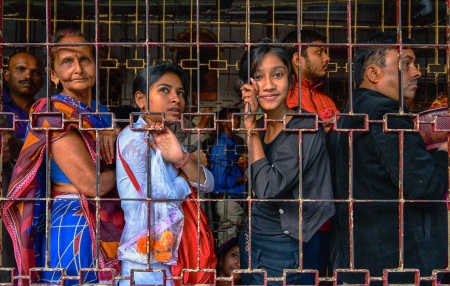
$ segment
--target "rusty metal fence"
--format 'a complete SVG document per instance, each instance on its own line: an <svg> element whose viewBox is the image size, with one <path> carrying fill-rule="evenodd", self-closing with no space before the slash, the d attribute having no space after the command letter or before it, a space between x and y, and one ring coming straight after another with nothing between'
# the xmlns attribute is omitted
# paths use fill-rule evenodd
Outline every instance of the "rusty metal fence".
<svg viewBox="0 0 450 286"><path fill-rule="evenodd" d="M422 74L415 100L409 113L405 113L402 95L399 113L386 115L384 120L370 120L365 114L343 113L334 117L332 123L336 131L348 133L351 139L354 132L368 131L373 124L381 124L386 132L395 132L402 138L409 132L419 132L419 125L430 125L437 131L448 132L448 126L439 125L449 116L441 116L430 122L419 120L418 112L426 109L438 95L447 97L449 92L450 42L449 26L450 0L323 0L319 1L295 0L158 0L154 1L90 0L2 0L1 4L0 23L1 33L0 52L2 71L6 69L10 56L19 49L35 54L42 66L44 85L37 97L50 97L53 93L50 82L50 49L55 45L50 38L61 28L74 27L91 36L96 65L96 100L111 108L135 104L131 89L132 80L138 71L161 60L177 62L190 76L189 104L180 122L182 133L189 134L185 142L191 150L207 150L209 146L201 143L204 136L217 137L219 124L234 121L217 117L217 112L224 107L237 107L244 110L237 91L239 60L246 50L264 37L272 39L273 43L286 47L306 48L310 43L285 44L280 42L290 31L299 31L303 28L312 28L324 35L327 41L323 44L331 58L326 77L326 93L333 99L340 110L344 110L347 102L353 100L352 60L357 49L370 46L365 42L374 31L397 31L400 40L391 46L401 51L405 48L401 38L415 39L416 43L408 46L418 50L417 58L418 68ZM235 273L263 273L265 284L276 280L286 286L286 276L290 273L313 273L316 285L338 284L342 273L363 273L360 285L378 281L388 284L391 272L406 272L412 275L411 285L430 280L435 286L450 269L437 269L429 276L421 276L417 269L406 269L403 264L404 246L401 238L399 244L399 269L386 269L382 276L371 276L367 269L357 269L351 254L348 269L338 269L320 276L317 270L304 270L300 259L299 269L285 269L283 277L269 278L264 270L254 268L235 270ZM258 200L248 191L243 199L216 198L199 194L199 200L208 215L212 210L211 204L226 200L240 202L245 212L241 224L251 223L252 204ZM0 264L1 285L15 285L21 281L36 283L31 276L18 276L16 268ZM14 131L18 122L33 122L33 115L27 120L18 119L13 113L0 112L2 138ZM403 237L403 208L405 203L426 203L424 200L405 200L402 188L403 175L399 175L400 185L397 203L399 210L399 237ZM391 129L387 123L389 117L410 117L417 123L413 130ZM364 121L360 129L343 129L336 125L337 117L358 117ZM2 161L2 204L9 200L6 196L8 175L15 161ZM346 204L351 215L355 203L372 201L354 199L350 183L348 198L335 200L335 204ZM226 241L229 237L223 233L212 214L209 221L217 242L221 234ZM198 128L181 124L186 121L198 121L209 117L209 126ZM105 129L112 130L118 123L128 123L135 117L119 118L111 113L113 125ZM350 218L348 232L350 254L353 248L353 217ZM316 115L311 130L294 130L300 134L307 131L316 131L321 122ZM248 130L242 127L233 126L233 131L245 139ZM215 283L229 282L234 284L233 278L215 275ZM105 284L111 285L122 279L130 279L114 272L114 277ZM0 256L9 255L1 238ZM209 271L216 273L214 269L190 269L186 271ZM51 128L36 126L30 127L48 132ZM55 200L47 196L44 200L48 206ZM303 199L300 195L299 203L318 201ZM253 190L251 183L246 181L246 190ZM80 271L110 271L98 268ZM6 87L2 73L2 94ZM78 278L63 276L62 285L65 280ZM242 117L244 113L235 113L233 117ZM103 129L94 129L97 137ZM2 143L2 159L6 147ZM225 216L232 215L225 208ZM439 251L450 252L450 247ZM103 198L88 199L97 202ZM399 161L400 171L404 164ZM100 173L98 162L97 179ZM181 277L166 277L177 280ZM2 227L2 238L6 231ZM441 203L448 202L442 197ZM51 193L49 183L47 193ZM403 150L403 143L398 147ZM68 122L62 119L61 124Z"/></svg>

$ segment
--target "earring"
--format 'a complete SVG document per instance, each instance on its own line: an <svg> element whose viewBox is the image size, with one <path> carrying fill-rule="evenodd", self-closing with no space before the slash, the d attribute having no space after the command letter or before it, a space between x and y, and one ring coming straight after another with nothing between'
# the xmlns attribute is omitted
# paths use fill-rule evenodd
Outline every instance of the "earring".
<svg viewBox="0 0 450 286"><path fill-rule="evenodd" d="M62 85L59 79L57 79L53 82L57 90L58 89L62 89Z"/></svg>

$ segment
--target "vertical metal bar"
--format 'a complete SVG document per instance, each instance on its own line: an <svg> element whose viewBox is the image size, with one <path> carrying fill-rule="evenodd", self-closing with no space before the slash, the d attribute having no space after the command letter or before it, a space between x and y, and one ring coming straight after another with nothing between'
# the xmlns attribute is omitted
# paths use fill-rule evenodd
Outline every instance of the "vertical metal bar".
<svg viewBox="0 0 450 286"><path fill-rule="evenodd" d="M3 59L4 61L3 52L3 45L4 41L3 32L3 6L4 2L0 0L0 32L1 30L0 37L0 70L2 71L0 74L1 78L0 79L0 111L3 111L3 91L4 85L3 87L4 82ZM3 148L1 148L1 151L3 151ZM1 167L1 163L0 161L0 165ZM1 177L0 175L0 179L1 181ZM0 254L1 256L1 252L0 250ZM0 158L3 158L3 154L2 157ZM4 144L0 145L3 146L3 145ZM2 169L3 171L3 166ZM1 184L0 187L1 189Z"/></svg>
<svg viewBox="0 0 450 286"><path fill-rule="evenodd" d="M29 43L30 43L30 18L31 6L31 2L32 1L28 0L26 2L26 42ZM27 50L29 50L29 46L27 46Z"/></svg>
<svg viewBox="0 0 450 286"><path fill-rule="evenodd" d="M46 250L44 254L45 256L45 262L44 267L49 267L50 257L49 253L50 251L50 245L51 243L50 238L51 212L50 206L51 202L49 199L51 196L50 168L50 155L49 150L47 147L45 157L46 162L45 187L45 193L46 191L45 200L46 207L45 214L45 221L46 219L45 227L46 237L48 238L46 241ZM51 62L51 50L50 46L51 36L51 0L46 0L46 63L47 71L50 71L52 67ZM46 84L46 94L47 102L50 102L50 80L47 75ZM46 146L50 146L49 137L49 132L47 129L46 134ZM50 110L50 104L47 104L47 112L51 111ZM56 20L55 18L54 26L56 26ZM55 15L56 18L56 12Z"/></svg>
<svg viewBox="0 0 450 286"><path fill-rule="evenodd" d="M303 207L304 209L303 202L303 178L302 173L303 175L303 170L302 165L303 167L302 144L302 131L299 131L298 134L298 151L299 149L298 156L298 165L299 191L298 195L299 199L299 270L303 270L303 230L302 232L303 224ZM301 94L299 94L299 97L301 97Z"/></svg>
<svg viewBox="0 0 450 286"><path fill-rule="evenodd" d="M349 206L348 204L349 216L349 259L350 259L349 263L350 269L354 269L354 226L353 207L354 203L353 194L353 131L349 132L348 142L349 158L348 157L349 163L348 161L349 175L348 179L349 181L349 190L348 188L349 194L348 200Z"/></svg>
<svg viewBox="0 0 450 286"><path fill-rule="evenodd" d="M300 29L299 29L300 31L303 27L303 0L300 0L300 16L301 14L300 23ZM299 4L297 0L297 8Z"/></svg>
<svg viewBox="0 0 450 286"><path fill-rule="evenodd" d="M349 167L349 195L348 199L349 205L348 204L349 212L349 260L350 269L353 269L354 265L354 247L353 242L354 236L353 213L353 151L353 134L350 130L348 139L349 141ZM349 113L352 114L353 112L353 89L352 64L352 59L353 47L352 32L351 19L352 21L351 8L352 4L351 0L347 0L347 41L348 45L347 50L349 70ZM355 3L355 9L357 9L357 3ZM356 16L355 18L355 30L356 28ZM355 31L355 43L356 41L356 29Z"/></svg>
<svg viewBox="0 0 450 286"><path fill-rule="evenodd" d="M301 45L302 43L302 34L301 29L302 31L303 15L303 0L299 3L299 0L297 0L297 7L300 7L300 9L297 9L297 37L298 61L297 70L298 78L296 79L298 82L298 106L299 106L298 113L301 114L302 112L302 104L301 106L302 100L301 92L302 88L302 74L301 70L300 57L302 52L303 46Z"/></svg>
<svg viewBox="0 0 450 286"><path fill-rule="evenodd" d="M330 0L328 0L327 3L327 9L326 26L326 40L328 44L329 42L329 35L330 19ZM329 47L327 47L327 52L329 56Z"/></svg>
<svg viewBox="0 0 450 286"><path fill-rule="evenodd" d="M404 113L404 102L403 81L403 63L402 58L403 54L402 39L402 21L401 17L402 13L402 7L401 0L397 0L397 12L396 16L397 22L396 28L397 32L397 42L399 45L399 73L398 71L399 79L399 99L400 103L399 108L399 113L402 114Z"/></svg>
<svg viewBox="0 0 450 286"><path fill-rule="evenodd" d="M108 34L107 38L108 42L111 42L111 33L112 9L112 0L108 0L108 26L107 24L108 30ZM105 78L106 82L105 87L106 85L106 102L108 106L110 102L110 68L106 69L106 76ZM107 58L110 59L111 57L111 48L112 47L108 46L107 51ZM114 122L113 125L114 127Z"/></svg>
<svg viewBox="0 0 450 286"><path fill-rule="evenodd" d="M302 189L302 173L300 170L302 166L301 146L302 132L299 132L299 143L298 147L299 153L299 179L298 186L299 208L298 212L299 218L299 238L298 242L299 254L299 265L298 269L301 270L303 269L303 248L302 217L303 212ZM301 38L302 33L301 32L303 17L303 8L303 2L298 2L301 0L297 0L297 7L300 7L297 10L297 21L296 25L297 33L297 44L302 43ZM301 114L302 112L301 104L302 100L301 85L301 69L300 60L301 52L303 47L301 45L297 45L298 53L298 65L297 67L298 79L296 79L298 82L298 94L299 106L298 113Z"/></svg>
<svg viewBox="0 0 450 286"><path fill-rule="evenodd" d="M96 251L95 256L95 268L99 268L99 261L100 231L100 174L101 162L99 154L100 154L100 144L96 144L96 184L95 209L96 219L95 242L95 247ZM96 112L99 112L100 99L99 94L99 88L100 84L99 75L99 42L101 41L100 36L100 7L99 0L95 0L95 25L94 29L95 33L95 66L96 76L95 92L96 104L95 108ZM100 132L98 129L95 130L96 140L98 142Z"/></svg>
<svg viewBox="0 0 450 286"><path fill-rule="evenodd" d="M81 0L81 33L85 34L85 13L84 9L85 7L84 3L85 5L85 0Z"/></svg>
<svg viewBox="0 0 450 286"><path fill-rule="evenodd" d="M138 18L139 10L138 1L140 0L136 0L135 5L136 14L135 15L135 24L134 22L135 28L135 42L139 41L138 40ZM138 59L138 47L135 47L135 50L134 59ZM146 103L148 104L148 102ZM150 105L146 105L148 106Z"/></svg>
<svg viewBox="0 0 450 286"><path fill-rule="evenodd" d="M252 253L252 205L253 201L252 196L252 184L251 159L249 155L247 159L248 161L249 178L248 181L248 190L249 190L247 198L248 202L248 217L249 221L248 238L248 246L249 244L248 253L248 269L252 269L252 259L251 261ZM245 31L247 51L247 69L248 73L247 75L248 81L251 77L250 70L250 66L251 38L250 34L251 30L251 23L250 4L250 0L246 0L246 9L245 13L246 17L245 27ZM250 135L250 130L247 130L247 143ZM253 112L250 109L250 105L248 104L249 108L248 109L249 112Z"/></svg>
<svg viewBox="0 0 450 286"><path fill-rule="evenodd" d="M399 135L399 192L398 196L399 200L399 204L398 208L399 214L399 268L403 269L404 265L404 209L403 186L403 176L404 148L403 150L404 144L404 131L400 131L398 135Z"/></svg>
<svg viewBox="0 0 450 286"><path fill-rule="evenodd" d="M53 23L53 34L56 34L57 22L57 0L54 0L53 3L53 15L54 13L53 18L54 16ZM47 34L48 36L48 33Z"/></svg>
<svg viewBox="0 0 450 286"><path fill-rule="evenodd" d="M99 112L100 98L99 96L100 92L99 85L100 87L99 66L99 43L101 42L100 35L100 6L99 1L101 0L95 0L95 25L94 29L95 33L95 42L94 46L95 50L95 63L96 79L95 92L96 104L95 108L96 112ZM84 3L83 1L82 4Z"/></svg>
<svg viewBox="0 0 450 286"><path fill-rule="evenodd" d="M438 0L436 0L435 3L435 41L434 41L436 45L439 44L439 4ZM439 50L440 49L436 48L434 50L435 53L434 64L439 64ZM436 82L437 80L438 74L436 74L435 79ZM447 28L449 23L450 22L447 22ZM449 13L450 15L450 10Z"/></svg>
<svg viewBox="0 0 450 286"><path fill-rule="evenodd" d="M217 25L217 42L220 43L221 41L221 11L221 0L217 0L218 12L217 11L218 16ZM222 97L220 77L220 72L218 69L216 72L216 83L217 81L216 92L217 96L216 97L216 105L220 102L221 102ZM217 55L216 60L220 60L221 48L221 47L218 43L217 48ZM217 106L216 110L220 109ZM216 133L217 135L218 137L218 133Z"/></svg>
<svg viewBox="0 0 450 286"><path fill-rule="evenodd" d="M201 1L197 0L196 7L196 26L197 48L197 89L198 107L197 112L200 113L200 104L201 86L200 75L201 77L200 62L200 2ZM199 240L197 241L198 257L198 269L200 266L200 206L197 211L197 220L198 236ZM197 162L200 162L201 141L200 132L199 128L196 133L197 137L196 146L197 144ZM200 171L201 167L199 163L197 165L197 185L200 186ZM197 188L197 199L200 199L201 197L199 188ZM201 202L198 202L199 207Z"/></svg>
<svg viewBox="0 0 450 286"><path fill-rule="evenodd" d="M450 93L450 86L449 81L450 83L450 77L449 73L450 69L450 28L448 24L446 27L446 39L447 47L445 53L446 51L446 71L447 69L446 77L447 87L446 94L449 95ZM450 23L450 0L447 0L447 23ZM450 270L450 257L448 254L447 259L447 269ZM448 243L448 246L447 253L450 254L450 243ZM449 198L447 198L447 204L449 204ZM448 175L449 177L450 175L450 169ZM450 227L450 222L447 226ZM447 140L447 145L448 143L448 138ZM450 221L450 217L448 220ZM450 234L449 237L447 238L450 238ZM448 232L450 232L449 229Z"/></svg>
<svg viewBox="0 0 450 286"><path fill-rule="evenodd" d="M408 39L411 39L412 33L412 25L411 21L412 13L412 8L411 4L412 6L411 0L408 0Z"/></svg>
<svg viewBox="0 0 450 286"><path fill-rule="evenodd" d="M347 42L348 48L347 46L347 51L349 70L349 113L352 114L353 112L353 89L352 91L353 86L352 81L353 83L352 64L353 42L357 43L356 42L356 37L354 41L352 41L351 24L352 17L351 16L351 4L352 4L351 0L347 0Z"/></svg>
<svg viewBox="0 0 450 286"><path fill-rule="evenodd" d="M5 142L3 132L1 132L0 143L0 194L1 194L0 198L0 202L3 203L3 199L4 199L3 195L7 195L3 191L3 184L6 182L3 182L3 168L4 146ZM4 59L3 54L3 45L0 45L0 70L3 72L0 72L0 112L2 112L4 108L3 103L3 91L4 87L3 85L4 81L3 62ZM3 44L3 1L0 1L0 44ZM0 264L2 267L3 255L3 239L0 239ZM3 220L0 220L0 238L3 238Z"/></svg>
<svg viewBox="0 0 450 286"><path fill-rule="evenodd" d="M275 18L276 16L275 11L276 7L275 2L276 4L275 0L272 0L272 26L271 24L272 32L271 30L272 34L272 42L275 42L276 36L275 32L275 28L276 24L275 25L276 20Z"/></svg>
<svg viewBox="0 0 450 286"><path fill-rule="evenodd" d="M398 205L399 215L399 256L399 267L403 269L404 263L404 209L403 186L403 154L404 132L400 130L399 135L399 195L398 193L399 201ZM397 40L399 44L399 81L400 103L399 112L401 115L404 111L404 104L403 81L403 62L402 57L403 53L402 40L402 7L401 0L397 0Z"/></svg>
<svg viewBox="0 0 450 286"><path fill-rule="evenodd" d="M447 71L446 75L447 87L446 95L450 94L450 84L448 84L450 81L450 77L449 73L450 69L450 28L448 24L446 27L446 41L447 45L446 52L446 65ZM447 0L447 23L450 23L450 0ZM448 267L450 267L450 265L448 262ZM449 247L450 249L450 245L449 243Z"/></svg>
<svg viewBox="0 0 450 286"><path fill-rule="evenodd" d="M165 19L166 15L166 0L163 0L163 13L162 18L163 16L162 25L162 36L163 34L162 43L163 41L162 52L163 54L162 57L164 61L166 58L166 52L165 54L166 48L164 44L166 40L166 23Z"/></svg>
<svg viewBox="0 0 450 286"><path fill-rule="evenodd" d="M358 0L355 0L354 5L355 5L354 12L354 29L353 42L357 43L357 32L358 24L357 26L358 20Z"/></svg>
<svg viewBox="0 0 450 286"><path fill-rule="evenodd" d="M146 71L146 90L147 110L145 111L150 111L150 84L150 69L151 61L150 57L151 55L150 51L151 47L149 43L150 41L149 18L150 20L149 7L149 1L151 0L146 0L145 15L145 41ZM147 194L144 194L148 197L145 203L147 204L147 237L148 235L147 244L147 249L150 250L151 233L150 232L151 220L152 197L153 199L151 185L152 184L151 177L151 150L150 143L147 139L146 149L147 155L145 159L147 168ZM149 268L151 263L151 251L147 251L147 268ZM136 8L136 24L138 21L138 8ZM149 139L150 132L146 131L147 137ZM136 42L137 40L137 31L136 29ZM136 58L137 56L137 47L136 49ZM137 23L136 26L137 29Z"/></svg>
<svg viewBox="0 0 450 286"><path fill-rule="evenodd" d="M200 38L200 1L196 0L196 41L197 63L197 112L200 112L200 96L201 92L200 79ZM197 269L200 270L200 208L199 206L197 209L197 250ZM197 138L198 162L200 162L199 158L200 152L200 132L201 131L197 130ZM200 190L201 189L197 188L197 201L200 197ZM200 172L200 164L197 164L197 174L201 173ZM197 183L199 186L199 176L197 176ZM200 206L200 202L197 203Z"/></svg>
<svg viewBox="0 0 450 286"><path fill-rule="evenodd" d="M435 1L435 44L439 44L439 18L438 20L439 8L438 1ZM439 73L434 73L434 78L435 90L436 96L439 96L439 91L440 93L439 86L439 82L438 84L439 78ZM434 51L434 63L435 65L439 65L439 48L435 48Z"/></svg>
<svg viewBox="0 0 450 286"><path fill-rule="evenodd" d="M189 42L192 43L193 41L192 35L193 29L193 12L194 0L190 0L190 10L189 29ZM190 80L189 88L190 88L189 92L190 98L190 102L193 103L193 69L189 69L189 82ZM191 45L189 45L189 59L192 59L192 56L193 50ZM190 137L188 137L189 145L190 143Z"/></svg>

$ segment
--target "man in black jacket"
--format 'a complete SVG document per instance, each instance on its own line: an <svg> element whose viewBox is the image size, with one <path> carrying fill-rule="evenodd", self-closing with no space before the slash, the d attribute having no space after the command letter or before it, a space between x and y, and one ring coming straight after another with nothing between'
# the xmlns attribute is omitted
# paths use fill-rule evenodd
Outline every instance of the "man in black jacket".
<svg viewBox="0 0 450 286"><path fill-rule="evenodd" d="M421 276L431 276L432 269L442 269L446 267L447 259L447 210L444 200L448 189L447 152L447 143L442 144L438 149L431 152L427 151L423 140L418 132L400 132L392 129L414 129L414 123L412 118L387 115L386 122L370 122L368 132L354 132L351 147L353 158L349 155L349 132L331 132L329 144L336 199L353 199L353 231L349 231L349 203L336 203L336 213L332 249L332 261L335 268L349 268L352 262L354 269L369 269L371 277L383 275L383 269L408 268L419 269ZM355 59L355 77L357 89L353 93L353 112L367 114L370 120L383 120L383 115L391 113L398 114L401 106L401 90L406 103L414 98L417 87L417 81L421 74L414 64L415 54L411 49L406 47L399 52L397 47L383 47L358 49ZM341 117L338 122L338 128L363 128L363 118ZM380 34L371 41L377 44L396 44L396 36ZM344 282L357 283L352 277L343 275ZM406 275L394 275L402 282L406 282ZM353 234L353 242L350 246L350 234ZM405 106L404 112L409 113Z"/></svg>

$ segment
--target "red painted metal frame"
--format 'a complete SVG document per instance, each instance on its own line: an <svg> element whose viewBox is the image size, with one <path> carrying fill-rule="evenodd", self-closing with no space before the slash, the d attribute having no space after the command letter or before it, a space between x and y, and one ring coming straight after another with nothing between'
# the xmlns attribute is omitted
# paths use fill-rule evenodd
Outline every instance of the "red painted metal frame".
<svg viewBox="0 0 450 286"><path fill-rule="evenodd" d="M421 277L418 269L404 269L404 203L409 202L429 202L425 200L408 200L404 199L403 180L403 152L405 132L418 132L419 124L417 114L404 113L404 97L401 93L399 113L393 114L386 114L382 120L370 120L366 114L357 114L353 112L353 100L352 87L353 81L352 68L353 50L357 48L370 47L396 47L400 53L407 47L415 47L439 49L445 49L447 57L447 71L450 70L450 29L447 25L447 44L402 44L401 0L396 0L396 14L398 43L389 45L378 45L354 43L352 39L352 0L346 0L347 20L347 43L314 44L302 43L291 44L281 43L273 43L279 46L296 46L299 52L307 46L317 46L331 48L346 48L349 67L348 79L349 101L350 108L349 113L336 114L332 120L333 130L348 133L349 169L349 197L344 200L333 200L337 202L348 203L349 219L349 242L350 254L349 269L336 269L332 278L319 277L317 271L304 269L302 261L303 251L303 240L301 232L299 239L300 259L298 269L284 271L283 278L268 278L265 270L253 269L251 262L252 250L249 251L249 268L236 270L232 273L263 273L265 284L271 281L281 281L286 286L286 274L291 273L314 273L316 286L321 282L330 281L337 285L339 273L363 273L365 286L372 281L382 281L384 285L388 284L389 273L402 271L414 273L414 284L419 285L421 281L431 280L436 286L438 273L450 273L450 268L437 270L429 277ZM398 219L399 227L399 269L385 269L382 277L371 277L368 269L355 269L354 264L354 241L353 232L354 226L353 207L355 202L376 202L372 200L358 200L353 198L353 132L367 132L370 124L381 124L385 132L398 132L400 157L398 164L399 170L399 182L398 207L399 215ZM100 0L95 0L95 41L91 43L72 44L76 46L81 45L92 45L96 52L96 70L99 71L99 47L146 47L148 60L150 54L148 50L152 47L182 47L186 46L195 47L198 57L201 47L244 47L248 50L253 46L260 44L251 42L251 13L250 9L251 0L245 0L246 6L247 25L245 42L210 43L200 42L199 38L200 0L195 0L196 10L196 38L194 42L157 42L149 40L149 22L146 20L146 42L100 42ZM184 120L180 120L183 131L197 134L197 142L200 142L200 132L211 132L217 130L217 123L230 121L234 132L250 132L255 131L234 126L234 118L249 115L262 115L265 119L265 124L263 128L257 130L265 130L269 121L265 115L256 112L244 113L233 113L231 120L218 120L215 113L204 112L184 113L182 117L189 116L213 116L214 127L201 129L187 127L183 125ZM46 49L47 61L47 70L50 70L50 49L61 44L52 43L51 39L52 33L51 0L46 0L46 43L5 43L0 33L0 59L3 59L3 48L10 47L42 47ZM416 123L415 128L410 130L398 129L390 129L387 124L389 116L401 116L414 117ZM338 128L335 123L339 116L362 117L364 122L364 128L350 129ZM31 129L47 131L52 130L59 130L63 127L42 127L33 125L35 116L62 116L62 114L48 111L47 113L35 114L30 115ZM314 128L303 129L299 130L287 128L285 117L283 121L285 131L297 132L299 136L299 148L302 143L302 132L313 132L318 130L319 119L314 114ZM321 200L302 199L301 192L298 200L284 200L300 202L299 215L299 223L302 223L303 202L320 202ZM247 198L234 201L242 201L247 203L248 213L252 213L252 203L260 201L271 201L252 198L251 193ZM301 0L297 0L297 30L301 30L300 13ZM200 110L200 77L197 75L197 110ZM216 275L215 270L199 269L187 269L183 272L212 272ZM0 4L0 30L3 30L3 0ZM8 131L13 130L16 122L21 121L15 118L13 128L0 126L0 131ZM16 273L15 269L1 267L0 271L11 271L13 277ZM125 278L133 279L135 272L141 272L145 270L136 270L131 272L131 277L116 277L116 279ZM252 236L252 221L250 215L249 222L249 241ZM233 278L216 277L219 281L231 281L234 286ZM97 134L102 129L94 128L82 128L80 121L80 130L95 130ZM149 19L149 0L146 0L146 19ZM307 117L311 115L300 112L291 116ZM299 170L299 186L301 191L302 181L302 170ZM96 91L96 102L99 103L99 88L97 84ZM88 115L104 115L96 105L97 112ZM48 98L50 84L47 79L46 92ZM432 125L436 132L436 122L442 119L436 118ZM200 60L196 59L195 64L200 71ZM134 117L142 113L130 114L130 123ZM99 188L99 170L97 174L97 193ZM183 277L167 277L164 272L164 278L180 279ZM10 116L13 114L1 112L0 115ZM447 0L447 10L450 10L450 0ZM392 202L392 200L375 200L379 202ZM14 279L31 279L28 277L16 277ZM197 199L201 201L217 201L209 199ZM299 162L301 167L302 157L299 153ZM112 115L113 122L120 121ZM0 68L3 68L3 60L0 60ZM99 75L97 71L96 79L99 83ZM97 160L97 170L101 169ZM96 244L99 241L97 230ZM439 131L450 131L447 129L439 129ZM45 268L32 271L49 270ZM52 199L46 199L48 205ZM97 211L100 203L95 199L97 203ZM97 214L97 226L100 218ZM196 258L200 261L200 252ZM299 43L301 40L301 33L299 33ZM447 84L450 77L447 73ZM253 188L249 181L249 189ZM62 118L61 123L67 122ZM200 219L200 212L196 215ZM0 111L4 109L1 104ZM106 129L112 129L114 125ZM301 96L299 101L301 105Z"/></svg>

